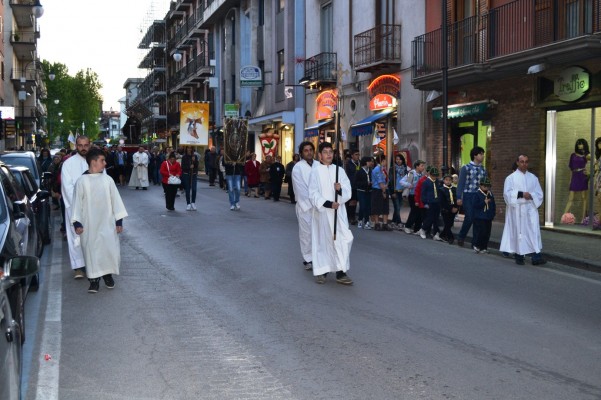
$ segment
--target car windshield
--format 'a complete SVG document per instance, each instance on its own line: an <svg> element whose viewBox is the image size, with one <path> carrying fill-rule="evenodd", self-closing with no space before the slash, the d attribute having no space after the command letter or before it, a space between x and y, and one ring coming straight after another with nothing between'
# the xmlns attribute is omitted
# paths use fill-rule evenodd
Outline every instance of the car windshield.
<svg viewBox="0 0 601 400"><path fill-rule="evenodd" d="M23 157L13 156L9 154L5 154L0 158L7 164L18 166L24 166L28 168L35 175L35 171L37 171L37 166L33 164L33 158L29 157ZM35 177L36 179L39 177Z"/></svg>

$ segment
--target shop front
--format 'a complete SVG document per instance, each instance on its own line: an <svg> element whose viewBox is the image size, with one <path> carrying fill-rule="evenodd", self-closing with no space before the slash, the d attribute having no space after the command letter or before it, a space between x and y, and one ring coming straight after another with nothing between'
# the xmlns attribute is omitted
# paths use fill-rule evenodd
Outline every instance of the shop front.
<svg viewBox="0 0 601 400"><path fill-rule="evenodd" d="M397 124L397 117L398 99L400 96L400 79L394 75L381 75L373 80L368 87L369 109L372 114L350 126L351 136L355 139L355 143L354 147L358 148L362 154L388 154L392 151L396 152L400 150L397 147L399 140L395 127Z"/></svg>
<svg viewBox="0 0 601 400"><path fill-rule="evenodd" d="M334 143L335 139L335 122L336 112L338 105L338 95L337 90L326 90L319 93L315 100L315 113L314 117L317 122L305 128L304 133L304 140L312 142L317 150L319 143L326 142Z"/></svg>
<svg viewBox="0 0 601 400"><path fill-rule="evenodd" d="M601 224L599 216L601 211L601 176L600 172L601 154L601 104L596 100L600 94L599 88L592 88L591 73L585 68L573 66L563 69L553 76L542 78L540 82L543 94L549 93L543 101L556 104L546 109L546 147L545 226L572 231L596 231L601 233Z"/></svg>
<svg viewBox="0 0 601 400"><path fill-rule="evenodd" d="M257 153L257 159L261 161L268 155L273 157L277 156L281 156L283 165L291 161L295 152L294 147L295 140L294 117L294 113L285 111L261 117L249 119L249 142L254 138L254 143L249 143L248 150Z"/></svg>

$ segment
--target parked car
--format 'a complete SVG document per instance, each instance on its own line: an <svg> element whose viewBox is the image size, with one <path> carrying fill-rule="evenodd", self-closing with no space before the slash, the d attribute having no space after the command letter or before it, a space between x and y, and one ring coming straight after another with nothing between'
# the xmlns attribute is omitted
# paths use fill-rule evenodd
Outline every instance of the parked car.
<svg viewBox="0 0 601 400"><path fill-rule="evenodd" d="M42 190L38 187L34 178L29 168L21 166L10 166L10 170L13 174L23 189L30 202L36 218L36 225L43 244L49 244L51 240L50 215L51 211L50 198L50 193L46 190Z"/></svg>
<svg viewBox="0 0 601 400"><path fill-rule="evenodd" d="M6 164L0 162L0 181L5 199L10 215L14 220L16 231L20 235L19 244L19 255L25 255L40 256L43 250L42 238L38 233L36 218L32 205L24 190Z"/></svg>
<svg viewBox="0 0 601 400"><path fill-rule="evenodd" d="M49 189L45 185L44 181L48 179L47 175L42 176L37 159L34 153L30 151L13 151L0 154L0 160L7 164L15 166L24 166L30 169L36 181L38 187L45 189Z"/></svg>
<svg viewBox="0 0 601 400"><path fill-rule="evenodd" d="M4 267L0 272L0 327L2 334L0 338L0 399L7 400L15 400L20 399L21 385L22 346L25 338L23 334L24 328L20 321L24 321L23 311L24 307L24 300L22 293L21 282L37 273L39 269L39 258L29 256L11 256L8 249L13 245L11 235L3 235L0 257ZM6 229L6 218L10 218L7 214L7 206L3 204L4 211L0 213L4 216L3 225Z"/></svg>

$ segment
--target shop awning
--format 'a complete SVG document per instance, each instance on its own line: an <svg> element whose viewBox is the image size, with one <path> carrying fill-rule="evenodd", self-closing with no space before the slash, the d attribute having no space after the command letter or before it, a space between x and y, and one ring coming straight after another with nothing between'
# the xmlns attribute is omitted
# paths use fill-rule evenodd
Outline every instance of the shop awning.
<svg viewBox="0 0 601 400"><path fill-rule="evenodd" d="M394 109L388 109L381 112L370 116L350 126L352 136L362 136L369 135L373 133L373 124L377 121L386 117L394 111Z"/></svg>
<svg viewBox="0 0 601 400"><path fill-rule="evenodd" d="M487 110L488 110L493 103L493 101L489 100L480 101L469 103L450 105L448 107L448 113L447 115L448 119L456 118L469 117L477 116L483 114ZM434 107L432 108L433 120L442 120L442 107Z"/></svg>
<svg viewBox="0 0 601 400"><path fill-rule="evenodd" d="M324 126L333 123L334 119L326 119L328 120L321 121L314 125L308 127L303 131L305 131L304 136L307 138L311 137L315 137L319 135L319 129Z"/></svg>

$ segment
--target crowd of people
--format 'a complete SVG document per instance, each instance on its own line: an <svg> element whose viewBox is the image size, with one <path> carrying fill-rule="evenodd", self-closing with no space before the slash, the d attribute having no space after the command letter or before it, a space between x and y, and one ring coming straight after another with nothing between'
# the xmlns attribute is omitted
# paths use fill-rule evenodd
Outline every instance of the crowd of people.
<svg viewBox="0 0 601 400"><path fill-rule="evenodd" d="M287 182L288 196L296 211L303 267L312 270L318 284L325 283L329 273L336 273L336 282L346 285L354 284L347 274L353 238L350 228L355 224L359 230L400 231L427 239L462 246L473 225L471 248L475 253L488 253L492 223L496 214L496 200L491 190L491 181L483 164L485 150L475 146L470 153L471 161L460 169L459 174L443 171L419 159L409 166L401 153L396 154L389 168L385 154L361 157L358 151L348 152L343 160L337 159L330 143L321 143L316 155L312 142L303 142L291 161L284 167L279 156L266 156L262 162L258 161L255 153L248 152L244 163L228 162L221 151L209 146L204 155L205 171L209 179L209 186L219 185L228 195L230 210L240 211L240 195L280 202L282 184ZM162 185L167 210L175 211L175 198L185 193L187 211L196 211L197 182L201 157L192 145L175 151L171 148L147 150L143 147L129 153L119 146L92 149L94 154L102 155L103 174L115 186L127 186L145 190L151 185ZM513 257L518 264L525 264L524 255L531 255L533 265L543 264L538 212L543 196L538 179L528 171L528 156L520 155L515 164L514 172L506 178L503 195L506 207L506 219L501 246L504 256ZM70 245L71 262L76 278L84 277L84 266L93 265L91 259L85 259L76 236L82 232L81 220L74 227L73 190L81 174L99 174L95 170L86 155L91 143L84 136L77 140L77 150L72 154L62 150L53 156L45 148L40 152L39 163L42 171L54 172L51 185L54 203L63 210L63 230ZM99 276L88 273L92 292L97 291ZM460 211L463 217L459 233L452 232ZM410 207L406 221L402 222L402 207ZM117 201L113 215L124 214ZM98 185L114 196L110 185ZM79 210L77 220L88 214ZM105 279L108 287L114 286L114 281ZM122 218L117 218L119 232Z"/></svg>

